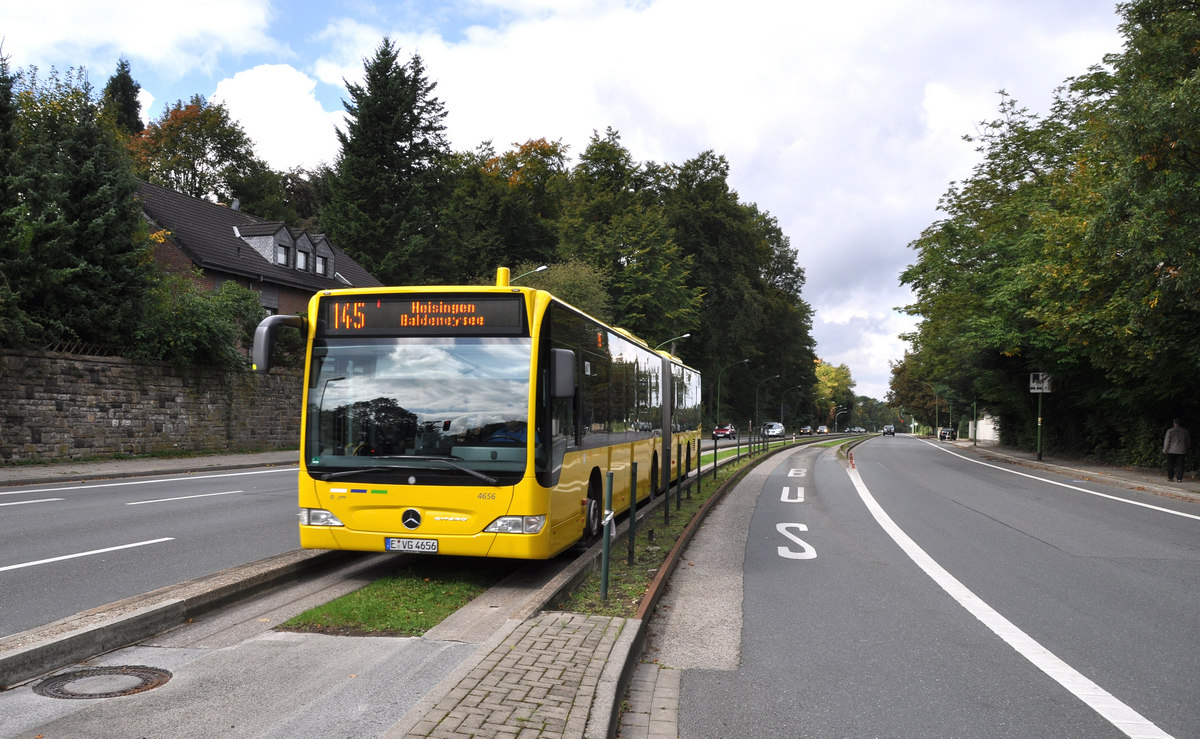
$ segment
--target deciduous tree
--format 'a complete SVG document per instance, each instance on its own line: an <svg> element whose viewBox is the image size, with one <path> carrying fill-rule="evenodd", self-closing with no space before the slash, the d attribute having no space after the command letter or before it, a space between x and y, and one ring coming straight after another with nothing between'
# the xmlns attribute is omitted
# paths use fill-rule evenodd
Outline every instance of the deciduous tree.
<svg viewBox="0 0 1200 739"><path fill-rule="evenodd" d="M195 95L186 104L180 101L169 107L133 139L131 146L137 177L191 196L218 202L229 202L234 196L234 183L247 172L262 165L256 159L250 139L221 103L210 103L203 96Z"/></svg>
<svg viewBox="0 0 1200 739"><path fill-rule="evenodd" d="M703 289L693 284L692 261L679 247L663 206L649 186L650 180L620 141L619 134L610 127L603 136L594 133L571 176L571 193L560 221L561 253L588 263L604 275L615 322L653 344L694 330ZM692 347L679 347L682 357L692 353Z"/></svg>

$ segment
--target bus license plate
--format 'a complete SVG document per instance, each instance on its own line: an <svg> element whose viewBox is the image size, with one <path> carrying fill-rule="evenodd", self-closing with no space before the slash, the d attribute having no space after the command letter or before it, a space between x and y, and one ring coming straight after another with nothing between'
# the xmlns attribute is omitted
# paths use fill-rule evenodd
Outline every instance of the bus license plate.
<svg viewBox="0 0 1200 739"><path fill-rule="evenodd" d="M438 553L438 540L399 538L385 538L385 550L390 551L424 553Z"/></svg>

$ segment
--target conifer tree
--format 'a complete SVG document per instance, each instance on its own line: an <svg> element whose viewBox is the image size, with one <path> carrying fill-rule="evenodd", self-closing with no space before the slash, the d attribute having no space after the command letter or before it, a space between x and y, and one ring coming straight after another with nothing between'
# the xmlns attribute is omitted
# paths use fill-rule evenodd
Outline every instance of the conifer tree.
<svg viewBox="0 0 1200 739"><path fill-rule="evenodd" d="M20 84L18 122L22 144L18 153L23 212L24 245L9 276L21 304L44 341L78 341L120 347L140 318L140 308L150 275L145 231L136 198L136 185L123 149L99 119L99 111L82 70L68 73L64 80L54 70L43 84L34 71Z"/></svg>
<svg viewBox="0 0 1200 739"><path fill-rule="evenodd" d="M386 36L372 59L366 62L363 84L346 83L351 100L343 102L348 115L346 130L337 132L341 147L330 183L331 201L321 220L331 238L381 281L393 284L421 284L449 279L436 226L437 213L449 196L447 177L449 151L444 132L445 110L433 93L437 84L427 80L424 64L416 54L406 63L399 61L399 50Z"/></svg>
<svg viewBox="0 0 1200 739"><path fill-rule="evenodd" d="M141 86L132 78L129 61L121 59L113 76L109 79L102 96L102 113L104 118L111 121L117 130L128 136L132 136L140 132L144 127L141 118L141 106L138 96Z"/></svg>
<svg viewBox="0 0 1200 739"><path fill-rule="evenodd" d="M17 139L17 111L14 88L15 78L9 71L8 58L0 54L0 344L12 346L21 345L30 328L29 321L21 305L10 276L21 262L21 255L27 249L25 233L22 223L18 184Z"/></svg>

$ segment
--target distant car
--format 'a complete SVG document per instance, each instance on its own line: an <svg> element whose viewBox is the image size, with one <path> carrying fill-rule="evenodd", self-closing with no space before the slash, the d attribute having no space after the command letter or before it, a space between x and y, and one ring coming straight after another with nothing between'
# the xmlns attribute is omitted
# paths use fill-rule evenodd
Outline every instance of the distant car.
<svg viewBox="0 0 1200 739"><path fill-rule="evenodd" d="M774 422L769 422L763 425L763 433L765 437L783 437L785 430L782 423Z"/></svg>
<svg viewBox="0 0 1200 739"><path fill-rule="evenodd" d="M895 436L895 431L894 426L889 424L884 426L882 431L882 435L890 435Z"/></svg>
<svg viewBox="0 0 1200 739"><path fill-rule="evenodd" d="M829 430L827 426L823 425L819 425L816 432L818 434L828 434Z"/></svg>
<svg viewBox="0 0 1200 739"><path fill-rule="evenodd" d="M733 424L726 423L724 424L718 424L714 429L712 433L712 437L714 440L723 438L726 439L737 439L737 433Z"/></svg>
<svg viewBox="0 0 1200 739"><path fill-rule="evenodd" d="M939 430L939 440L956 440L956 433L954 429L946 427L944 427Z"/></svg>
<svg viewBox="0 0 1200 739"><path fill-rule="evenodd" d="M800 435L812 435L813 431L812 427L809 425L807 425L802 427L799 431Z"/></svg>

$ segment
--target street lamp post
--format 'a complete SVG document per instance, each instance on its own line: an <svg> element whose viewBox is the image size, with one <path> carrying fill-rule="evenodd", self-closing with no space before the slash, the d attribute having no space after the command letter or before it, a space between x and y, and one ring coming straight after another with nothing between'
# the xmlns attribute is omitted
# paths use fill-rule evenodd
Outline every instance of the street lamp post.
<svg viewBox="0 0 1200 739"><path fill-rule="evenodd" d="M781 375L777 374L760 381L756 386L755 414L754 419L755 428L759 428L759 403L758 405L759 390L764 383L779 377Z"/></svg>
<svg viewBox="0 0 1200 739"><path fill-rule="evenodd" d="M843 414L848 413L848 410L844 409L839 411L835 415L835 433L838 433L838 424L837 419Z"/></svg>
<svg viewBox="0 0 1200 739"><path fill-rule="evenodd" d="M736 362L734 362L719 369L717 377L716 396L716 416L715 423L721 423L720 402L721 378L723 372L730 367L739 364L744 364L750 362L749 358L744 359Z"/></svg>
<svg viewBox="0 0 1200 739"><path fill-rule="evenodd" d="M798 390L805 385L793 385L783 392L779 392L779 421L780 423L784 422L784 396L787 395L787 390Z"/></svg>
<svg viewBox="0 0 1200 739"><path fill-rule="evenodd" d="M542 272L548 269L548 265L541 265L541 266L517 276L509 281L510 285L514 283L518 280L531 274L538 273Z"/></svg>
<svg viewBox="0 0 1200 739"><path fill-rule="evenodd" d="M658 344L655 348L656 351L666 344L671 343L670 353L673 355L675 354L674 349L674 342L678 340L686 339L690 337L690 333L686 333L681 335L667 340Z"/></svg>

